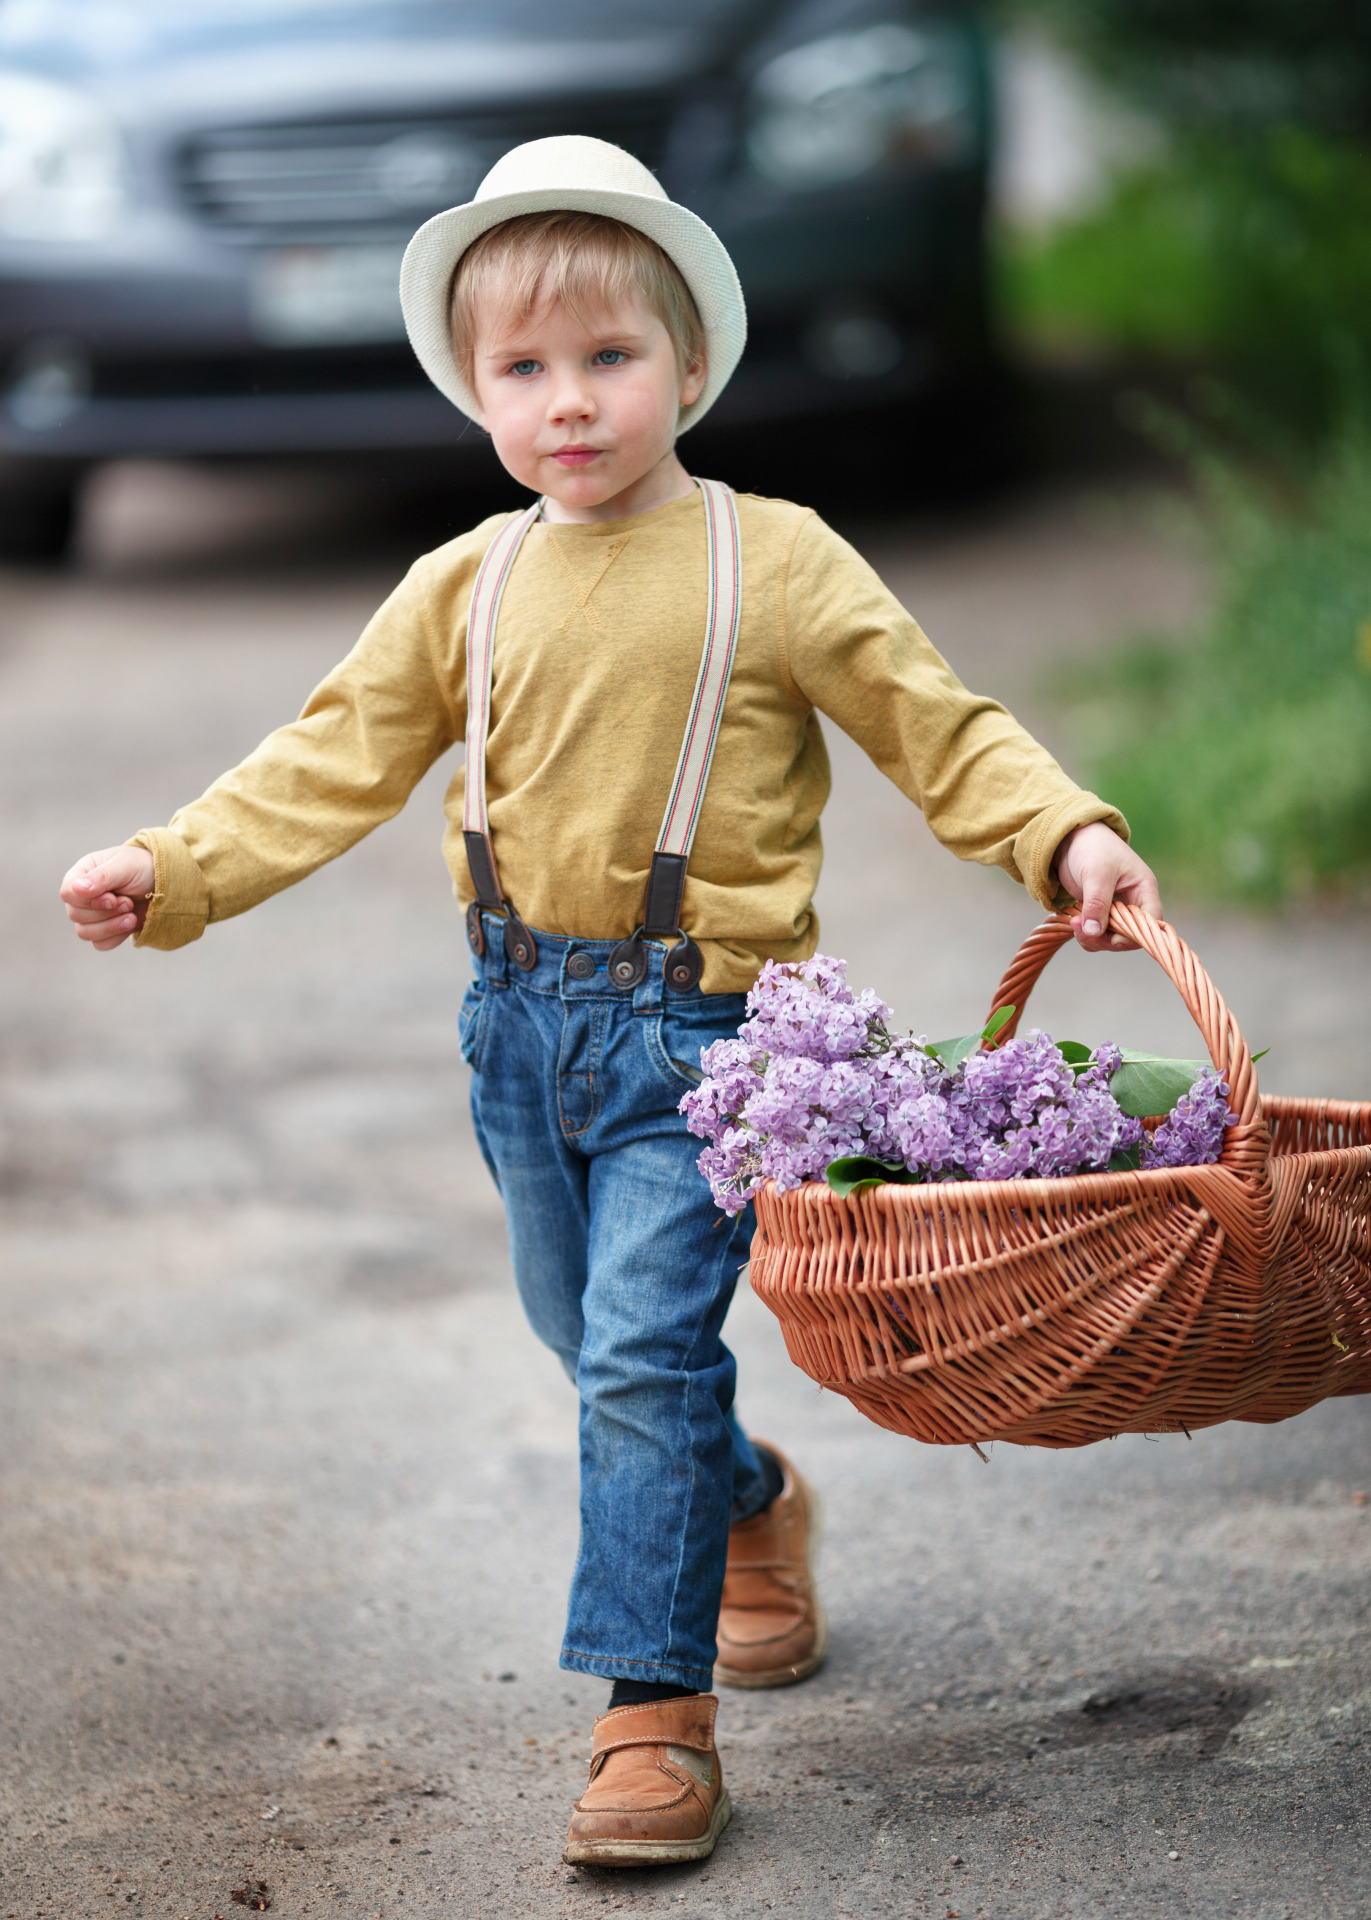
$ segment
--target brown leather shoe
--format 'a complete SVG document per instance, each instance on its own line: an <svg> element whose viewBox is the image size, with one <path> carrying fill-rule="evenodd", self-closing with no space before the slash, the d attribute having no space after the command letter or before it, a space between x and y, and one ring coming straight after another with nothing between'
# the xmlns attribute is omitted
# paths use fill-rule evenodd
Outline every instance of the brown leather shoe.
<svg viewBox="0 0 1371 1920"><path fill-rule="evenodd" d="M827 1622L813 1585L820 1516L817 1495L777 1449L764 1442L782 1467L783 1489L767 1510L730 1528L727 1565L718 1628L718 1653L714 1673L715 1684L759 1690L791 1684L810 1676L821 1664L827 1649Z"/></svg>
<svg viewBox="0 0 1371 1920"><path fill-rule="evenodd" d="M573 1811L564 1858L568 1864L639 1866L696 1860L710 1855L732 1812L713 1738L717 1697L700 1695L614 1709L596 1720L589 1783Z"/></svg>

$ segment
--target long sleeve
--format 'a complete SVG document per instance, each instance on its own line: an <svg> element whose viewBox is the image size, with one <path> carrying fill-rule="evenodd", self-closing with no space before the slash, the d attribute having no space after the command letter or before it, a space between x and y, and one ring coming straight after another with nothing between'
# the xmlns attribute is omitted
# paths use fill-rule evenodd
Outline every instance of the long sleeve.
<svg viewBox="0 0 1371 1920"><path fill-rule="evenodd" d="M1077 786L1038 742L997 702L966 690L915 622L860 556L817 517L807 516L798 529L787 575L780 636L784 666L800 695L834 720L921 810L939 840L961 858L1002 867L1049 908L1062 898L1052 863L1059 844L1074 827L1099 820L1127 839L1128 826L1118 811Z"/></svg>
<svg viewBox="0 0 1371 1920"><path fill-rule="evenodd" d="M199 937L207 923L241 913L332 860L398 811L432 763L464 733L466 687L450 661L440 658L426 595L426 567L421 561L380 608L351 652L312 694L299 718L268 736L242 763L219 778L199 799L175 813L169 827L142 831L133 841L154 853L156 884L139 945L176 948Z"/></svg>

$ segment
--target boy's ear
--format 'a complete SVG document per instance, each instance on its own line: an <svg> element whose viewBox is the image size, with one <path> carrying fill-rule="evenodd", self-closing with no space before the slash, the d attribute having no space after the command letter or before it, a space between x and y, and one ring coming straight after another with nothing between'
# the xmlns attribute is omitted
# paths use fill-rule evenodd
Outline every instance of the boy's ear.
<svg viewBox="0 0 1371 1920"><path fill-rule="evenodd" d="M691 365L681 385L680 403L682 407L691 406L699 398L707 379L707 367L703 357Z"/></svg>

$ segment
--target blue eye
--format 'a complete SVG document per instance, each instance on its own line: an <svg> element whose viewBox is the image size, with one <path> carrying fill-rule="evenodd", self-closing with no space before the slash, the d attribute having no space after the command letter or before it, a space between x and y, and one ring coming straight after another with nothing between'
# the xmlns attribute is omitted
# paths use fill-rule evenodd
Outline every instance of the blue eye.
<svg viewBox="0 0 1371 1920"><path fill-rule="evenodd" d="M532 359L526 359L513 364L512 371L517 376L529 375L538 369L539 363Z"/></svg>
<svg viewBox="0 0 1371 1920"><path fill-rule="evenodd" d="M597 363L607 365L615 365L627 359L628 355L624 350L616 349L604 349L596 357Z"/></svg>

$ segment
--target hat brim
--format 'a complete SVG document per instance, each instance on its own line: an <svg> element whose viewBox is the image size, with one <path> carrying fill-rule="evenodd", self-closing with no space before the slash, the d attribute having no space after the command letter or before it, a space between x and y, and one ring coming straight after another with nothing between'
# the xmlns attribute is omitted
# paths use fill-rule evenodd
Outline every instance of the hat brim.
<svg viewBox="0 0 1371 1920"><path fill-rule="evenodd" d="M704 221L673 201L616 189L550 187L512 193L470 202L434 216L417 231L405 252L400 277L401 302L410 342L426 373L442 393L472 419L480 419L480 403L462 377L453 352L449 304L452 273L463 253L485 232L507 220L528 213L563 210L601 214L632 226L654 240L678 267L696 303L706 336L706 382L698 399L680 413L678 432L696 424L713 405L737 366L746 340L746 313L741 287L728 250Z"/></svg>

